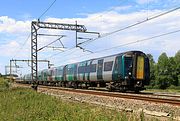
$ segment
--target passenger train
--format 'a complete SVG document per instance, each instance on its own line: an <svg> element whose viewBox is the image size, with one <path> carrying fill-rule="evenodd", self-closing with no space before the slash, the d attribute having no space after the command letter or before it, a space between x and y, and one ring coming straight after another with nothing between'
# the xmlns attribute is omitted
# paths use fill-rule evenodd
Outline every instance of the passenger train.
<svg viewBox="0 0 180 121"><path fill-rule="evenodd" d="M49 85L65 87L78 88L100 87L106 88L110 91L115 91L115 90L123 92L128 91L133 91L138 92L145 89L144 87L145 85L149 85L150 77L150 73L149 60L145 53L144 53L140 51L130 51L122 53L121 53L109 56L98 58L88 60L76 63L64 65L61 66L43 70L38 72L38 84L43 85ZM28 75L24 75L22 84L23 83L32 83L31 76L31 74L26 74Z"/></svg>

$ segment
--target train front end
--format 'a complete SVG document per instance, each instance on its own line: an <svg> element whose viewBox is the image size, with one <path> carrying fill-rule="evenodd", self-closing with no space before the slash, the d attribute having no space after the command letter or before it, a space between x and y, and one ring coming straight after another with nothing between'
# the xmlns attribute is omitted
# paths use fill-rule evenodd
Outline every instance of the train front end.
<svg viewBox="0 0 180 121"><path fill-rule="evenodd" d="M131 51L133 52L125 53L123 57L124 65L124 75L123 75L126 82L127 82L128 88L129 90L138 91L146 89L144 87L144 86L149 84L149 79L150 81L149 77L150 73L149 66L149 60L147 56L142 52L138 51Z"/></svg>

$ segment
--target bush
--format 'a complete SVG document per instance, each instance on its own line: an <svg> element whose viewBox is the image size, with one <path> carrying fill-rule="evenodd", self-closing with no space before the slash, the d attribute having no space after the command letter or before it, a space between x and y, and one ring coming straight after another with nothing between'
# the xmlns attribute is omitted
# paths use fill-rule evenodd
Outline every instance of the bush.
<svg viewBox="0 0 180 121"><path fill-rule="evenodd" d="M158 85L156 85L151 88L153 89L160 89L160 86Z"/></svg>
<svg viewBox="0 0 180 121"><path fill-rule="evenodd" d="M167 88L170 89L180 90L180 86L176 86L172 85L169 87Z"/></svg>
<svg viewBox="0 0 180 121"><path fill-rule="evenodd" d="M0 90L8 89L10 86L9 82L6 80L2 78L0 78Z"/></svg>

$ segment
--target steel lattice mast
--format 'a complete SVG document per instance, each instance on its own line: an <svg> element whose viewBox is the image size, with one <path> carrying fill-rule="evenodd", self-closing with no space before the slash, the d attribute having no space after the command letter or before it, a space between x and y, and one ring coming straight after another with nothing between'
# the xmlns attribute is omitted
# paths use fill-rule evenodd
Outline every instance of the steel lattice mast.
<svg viewBox="0 0 180 121"><path fill-rule="evenodd" d="M69 30L76 31L76 35L78 31L79 32L86 32L87 30L85 26L83 25L72 24L55 23L45 22L36 21L32 21L31 26L31 61L32 59L31 64L31 69L32 77L33 87L36 91L37 90L38 82L37 78L38 76L38 53L37 42L38 30L42 28L45 29L54 29L65 30ZM77 37L76 38L77 40Z"/></svg>

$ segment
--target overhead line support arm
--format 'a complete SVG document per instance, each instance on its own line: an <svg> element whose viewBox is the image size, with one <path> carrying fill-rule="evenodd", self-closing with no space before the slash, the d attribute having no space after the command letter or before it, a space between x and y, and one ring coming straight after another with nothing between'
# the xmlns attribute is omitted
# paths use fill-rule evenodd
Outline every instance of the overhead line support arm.
<svg viewBox="0 0 180 121"><path fill-rule="evenodd" d="M87 30L85 26L84 25L70 24L58 23L44 22L36 21L32 21L31 26L31 61L32 59L31 63L31 67L32 79L33 85L32 87L36 90L37 90L38 82L37 77L38 77L37 73L38 75L38 53L37 42L38 30L42 28L45 29L51 29L66 30L70 30L78 32L86 32Z"/></svg>

